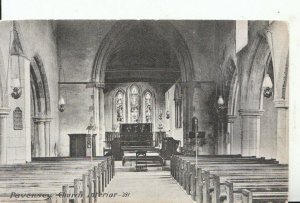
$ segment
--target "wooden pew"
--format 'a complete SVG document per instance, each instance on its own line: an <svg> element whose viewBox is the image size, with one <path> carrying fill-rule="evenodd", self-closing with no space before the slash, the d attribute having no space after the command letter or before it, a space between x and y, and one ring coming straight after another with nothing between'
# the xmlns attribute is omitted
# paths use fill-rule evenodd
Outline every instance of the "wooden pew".
<svg viewBox="0 0 300 203"><path fill-rule="evenodd" d="M222 203L222 199L229 203L233 203L236 199L240 198L242 201L246 202L250 202L253 200L252 196L252 192L247 189L249 189L253 191L255 187L257 193L259 189L261 193L260 200L265 197L265 200L271 200L270 198L271 196L276 197L279 202L280 200L284 202L287 198L288 181L279 180L275 178L276 179L270 179L273 181L261 179L254 182L250 182L248 181L246 182L242 181L236 182L227 181L222 185L225 185L225 194L220 194L221 201ZM263 190L265 194L266 192L265 196L262 196L262 194ZM234 195L238 194L239 196L237 197ZM218 194L215 195L218 196Z"/></svg>
<svg viewBox="0 0 300 203"><path fill-rule="evenodd" d="M253 201L264 202L270 202L283 203L287 202L287 191L283 192L280 191L272 192L259 191L252 189L251 190L243 189L242 192L242 199L243 203L252 203Z"/></svg>
<svg viewBox="0 0 300 203"><path fill-rule="evenodd" d="M208 193L214 192L212 193L219 198L220 194L217 190L220 190L220 179L217 180L214 175L217 175L221 177L221 184L225 181L230 179L235 181L240 180L249 182L251 179L256 185L258 181L262 181L269 180L273 179L277 181L280 176L282 181L287 181L287 175L286 171L279 170L279 171L274 174L272 174L272 170L264 168L262 171L256 171L254 172L250 170L244 169L240 170L237 168L232 168L232 169L228 171L228 168L223 168L225 169L220 169L220 171L212 170L204 171L204 173L200 173L203 177L198 179L198 183L197 184L205 184L206 188L204 190L204 193L209 191L205 191L206 190L211 190L210 185L214 185L213 190ZM192 185L192 198L195 199L196 191L193 191L194 187ZM197 179L195 179L194 183L195 185L197 180ZM210 174L215 174L211 177ZM202 180L202 183L201 182L199 183L199 180ZM233 170L235 171L230 171Z"/></svg>
<svg viewBox="0 0 300 203"><path fill-rule="evenodd" d="M220 177L228 174L224 173L229 170L231 173L231 180L238 181L249 181L250 178L257 183L257 184L249 184L249 188L255 189L255 192L260 192L258 196L262 199L264 187L268 187L274 190L274 181L278 181L281 177L281 185L278 185L278 188L284 189L287 181L287 165L278 165L278 162L273 159L269 160L262 159L258 159L254 157L249 157L243 158L238 156L232 157L228 156L216 156L216 159L212 156L205 156L198 158L197 168L192 160L196 158L192 157L172 157L171 162L171 173L176 180L186 189L188 194L191 194L193 199L197 199L198 202L202 202L198 199L204 200L204 202L210 202L210 197L213 202L220 202L220 179L216 178L218 176L214 175L210 178L209 171L211 171L216 174L219 170L223 172ZM264 185L260 183L260 186L256 186L260 182L258 181L265 181L269 183ZM226 168L220 169L219 165ZM204 167L207 171L202 171ZM210 187L211 182L214 187ZM231 197L226 197L228 201ZM246 199L245 194L242 198ZM236 176L240 173L243 173L239 176ZM195 191L204 191L199 193ZM210 195L213 190L213 196ZM273 182L269 181L274 178ZM196 182L200 182L200 184L196 184ZM242 182L238 184L241 186ZM231 162L229 164L225 162ZM280 197L283 197L282 193Z"/></svg>
<svg viewBox="0 0 300 203"><path fill-rule="evenodd" d="M202 193L209 193L213 192L213 202L218 202L217 198L221 197L220 192L220 181L222 184L225 180L238 181L243 181L247 183L249 187L256 188L273 188L273 185L275 181L279 182L279 177L281 177L280 187L278 188L285 188L287 184L287 172L285 171L279 171L279 173L271 174L274 173L274 169L269 171L265 169L264 168L262 172L257 171L253 172L251 171L243 170L237 171L240 169L236 169L236 172L238 172L241 174L237 176L238 175L235 173L231 173L231 171L227 171L227 169L225 169L225 173L218 173L215 171L206 171L206 173L201 174L204 176L208 176L202 179L204 185L207 181L209 183L205 185L204 192ZM212 177L216 177L212 179L209 175L210 173L219 175L223 179L221 180L216 178L217 176L213 175ZM258 186L259 182L262 182L266 184L262 187L263 186ZM210 184L211 185L212 184L213 185L213 189L211 190ZM204 200L205 203L209 200ZM252 181L252 187L251 184L251 179ZM230 199L229 197L226 198ZM273 182L270 181L272 180ZM199 185L199 180L198 183Z"/></svg>
<svg viewBox="0 0 300 203"><path fill-rule="evenodd" d="M259 174L262 175L258 178L253 179L251 175L250 176L246 174L239 177L243 177L243 179L238 179L230 180L230 176L224 176L226 175L218 176L213 174L210 179L210 183L212 183L213 187L211 191L211 197L213 201L217 203L226 200L226 202L233 203L235 199L242 199L242 189L246 189L258 191L263 192L268 195L272 194L274 195L278 192L285 192L285 199L287 199L288 182L286 177L286 179L278 180L277 176L272 174L268 177L264 174ZM220 176L224 179L220 181ZM222 190L223 185L223 193L219 192ZM222 181L227 180L225 183Z"/></svg>
<svg viewBox="0 0 300 203"><path fill-rule="evenodd" d="M198 157L198 162L205 163L210 162L208 163L213 163L212 160L215 162L219 163L220 162L231 162L242 163L240 162L249 163L278 163L277 161L273 159L267 160L263 158L258 159L254 157L243 157L243 158L235 156L232 157L227 155L227 156L222 157L220 155L215 158L214 158L211 156ZM180 173L185 162L189 161L194 162L195 162L195 158L193 157L183 157L177 158L180 156L174 156L172 157L171 166L171 173L176 180L177 180L181 177L178 176L182 175ZM180 183L182 182L180 181L179 181Z"/></svg>
<svg viewBox="0 0 300 203"><path fill-rule="evenodd" d="M114 162L113 158L108 158L107 160L101 163L89 170L88 174L83 174L82 179L78 179L74 180L74 193L79 195L76 195L76 198L74 198L74 202L81 202L81 199L83 203L88 202L90 203L97 202L98 196L99 198L104 191L104 189L109 183L114 175ZM78 194L82 194L81 196Z"/></svg>
<svg viewBox="0 0 300 203"><path fill-rule="evenodd" d="M68 194L81 193L83 187L82 183L82 179L79 178L88 171L93 174L89 176L90 180L85 181L91 183L90 179L94 181L93 186L94 187L93 191L97 191L95 183L95 175L94 170L88 170L91 169L96 169L96 165L101 165L101 168L106 167L105 172L106 179L110 181L114 173L114 164L111 157L99 157L91 164L90 159L69 159L69 158L62 160L50 160L45 161L42 159L26 164L6 165L0 167L0 201L10 196L12 190L17 193L56 193L69 191ZM65 197L61 200L67 201L72 198ZM110 163L103 166L106 161ZM38 199L31 199L36 201ZM22 200L28 200L27 198Z"/></svg>
<svg viewBox="0 0 300 203"><path fill-rule="evenodd" d="M232 163L227 163L232 161L231 160L231 159L226 158L215 160L217 159L210 160L206 159L198 159L198 166L210 166L212 167L216 165L223 165L223 167L228 166L237 165L237 163L240 167L244 166L244 168L248 168L250 163L254 167L256 163L257 165L255 166L264 167L270 167L272 163L277 163L277 162L273 160L257 159L257 160L252 158L254 157L249 158L245 158L240 160L236 160ZM180 160L178 163L177 167L173 173L175 173L175 178L185 189L189 189L185 187L190 186L188 184L190 177L192 174L190 168L190 163L194 164L196 163L195 159L189 159L188 157L188 160L184 159Z"/></svg>

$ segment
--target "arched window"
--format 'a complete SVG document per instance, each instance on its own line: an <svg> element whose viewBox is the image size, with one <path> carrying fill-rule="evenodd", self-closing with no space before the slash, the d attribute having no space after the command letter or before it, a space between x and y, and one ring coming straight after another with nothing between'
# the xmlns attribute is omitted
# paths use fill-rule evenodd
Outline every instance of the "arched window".
<svg viewBox="0 0 300 203"><path fill-rule="evenodd" d="M132 85L130 88L129 100L130 104L130 113L129 111L130 120L131 122L136 123L139 121L140 113L140 104L139 93L139 89L136 85Z"/></svg>
<svg viewBox="0 0 300 203"><path fill-rule="evenodd" d="M116 94L115 98L115 102L116 116L117 123L125 122L124 121L124 108L125 98L124 91L123 93L120 89Z"/></svg>
<svg viewBox="0 0 300 203"><path fill-rule="evenodd" d="M144 108L145 122L147 123L151 123L153 118L152 113L153 106L152 105L152 95L150 91L147 91L144 95Z"/></svg>
<svg viewBox="0 0 300 203"><path fill-rule="evenodd" d="M174 96L175 106L175 127L178 128L182 128L182 93L181 88L179 84L176 84Z"/></svg>

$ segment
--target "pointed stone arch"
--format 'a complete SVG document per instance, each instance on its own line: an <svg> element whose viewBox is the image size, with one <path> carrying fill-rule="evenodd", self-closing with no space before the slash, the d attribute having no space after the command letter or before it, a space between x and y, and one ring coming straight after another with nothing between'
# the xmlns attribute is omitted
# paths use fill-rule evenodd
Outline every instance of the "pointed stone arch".
<svg viewBox="0 0 300 203"><path fill-rule="evenodd" d="M50 96L47 78L43 63L39 55L37 53L31 60L30 66L31 84L32 92L33 96L36 100L35 102L37 106L35 114L38 116L38 114L47 115L47 116L51 114L50 100Z"/></svg>
<svg viewBox="0 0 300 203"><path fill-rule="evenodd" d="M225 149L223 153L230 154L234 153L235 152L237 147L235 145L241 141L241 137L240 139L239 134L235 129L239 122L236 125L236 120L240 119L239 118L238 111L239 101L240 103L239 96L239 84L238 69L235 64L233 60L234 59L229 59L227 64L232 68L232 71L228 81L229 87L228 95L226 97L227 102L228 100L227 107L227 122L226 129L226 133L225 144Z"/></svg>
<svg viewBox="0 0 300 203"><path fill-rule="evenodd" d="M253 42L249 44L247 48L243 50L239 53L239 57L238 64L241 68L240 75L241 80L240 83L240 93L241 97L240 110L239 110L242 121L242 127L241 131L242 137L242 155L253 155L260 156L260 141L261 137L260 132L260 119L264 112L262 105L263 91L262 85L266 71L272 61L286 61L286 55L280 55L272 54L272 50L268 41L267 30L261 30L253 41ZM287 67L272 67L276 69L273 74L274 80L273 88L275 91L275 97L279 95L278 93L283 87L282 83L284 74L276 74L278 72L283 73L286 68ZM275 106L278 105L276 110L286 109L285 102L282 98L277 101L275 99ZM280 140L279 144L285 142L287 134L281 130L277 130L277 140L280 136L284 141ZM286 123L286 117L277 121L282 120L281 122ZM286 144L282 144L282 146L276 148L286 148ZM283 125L277 122L277 127ZM284 66L286 66L286 63L282 63ZM278 132L282 132L279 136ZM273 56L276 57L274 60Z"/></svg>
<svg viewBox="0 0 300 203"><path fill-rule="evenodd" d="M148 21L146 24L150 26L169 43L172 49L176 55L178 60L181 72L181 81L184 82L189 81L194 79L192 58L188 48L183 38L177 29L169 22L156 22ZM105 71L109 56L113 47L119 42L120 38L132 29L136 25L140 22L138 21L118 21L113 25L111 29L106 35L102 41L97 52L93 65L91 76L91 81L98 83L105 83Z"/></svg>
<svg viewBox="0 0 300 203"><path fill-rule="evenodd" d="M37 53L31 58L30 69L30 75L31 97L31 109L32 122L31 143L32 147L31 151L32 157L41 157L50 156L53 150L51 144L50 126L51 116L50 96L47 78L44 66L41 58Z"/></svg>
<svg viewBox="0 0 300 203"><path fill-rule="evenodd" d="M263 34L258 34L254 41L249 49L248 53L243 55L239 60L240 64L238 64L241 69L241 81L240 85L241 97L241 109L260 109L261 93L261 89L263 81L265 70L268 66L271 54L269 46L266 39Z"/></svg>
<svg viewBox="0 0 300 203"><path fill-rule="evenodd" d="M238 69L233 59L231 58L229 58L226 64L226 68L229 68L230 70L230 74L227 83L228 87L229 87L227 91L229 92L226 95L226 99L224 100L228 101L227 106L228 104L228 108L227 115L237 115L237 110L236 108L238 100L239 81L238 76Z"/></svg>
<svg viewBox="0 0 300 203"><path fill-rule="evenodd" d="M194 80L194 70L192 58L188 47L183 37L180 33L171 22L163 21L143 21L146 25L152 28L158 35L161 38L165 41L170 45L170 50L173 52L177 59L180 70L180 82L185 83L189 82ZM95 57L93 64L91 75L91 82L97 87L103 86L105 83L105 74L108 62L111 54L113 53L114 49L121 40L123 36L130 32L140 21L132 21L119 21L114 24L110 30L105 36L101 42ZM187 104L186 107L187 111L183 111L183 123L184 133L188 130L189 117L190 111L192 104L188 97L184 97L183 102ZM101 143L103 139L105 133L104 118L103 111L99 111L94 114L99 114L99 125L98 129L102 129L98 131L100 143ZM105 108L104 107L104 99L100 96L99 97L99 101L94 104L101 109ZM100 95L102 95L103 89L97 88ZM183 90L187 94L189 87L188 87ZM129 104L127 103L127 107L129 108ZM129 118L128 114L126 118ZM128 97L126 100L128 101Z"/></svg>

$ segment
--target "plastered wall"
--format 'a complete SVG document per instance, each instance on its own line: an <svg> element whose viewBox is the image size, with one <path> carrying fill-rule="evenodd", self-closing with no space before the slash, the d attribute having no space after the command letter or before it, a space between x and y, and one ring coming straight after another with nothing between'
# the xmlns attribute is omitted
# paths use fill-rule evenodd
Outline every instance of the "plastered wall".
<svg viewBox="0 0 300 203"><path fill-rule="evenodd" d="M58 79L57 56L55 28L54 24L50 21L16 21L16 27L20 38L20 42L23 48L25 57L30 61L33 56L39 55L43 63L47 78L50 97L51 114L47 116L52 118L50 126L52 146L58 141L59 127L59 116L57 108L57 100L58 88L57 83ZM10 99L3 102L1 106L10 107L11 111L7 120L8 137L7 152L7 163L24 163L28 159L25 155L30 155L31 151L30 147L25 148L25 144L30 138L30 136L26 138L25 133L25 127L23 131L17 131L13 129L13 125L12 114L14 109L18 106L21 108L22 112L26 112L26 116L23 117L23 124L27 123L26 127L30 127L30 122L31 116L27 117L30 115L30 104L24 104L25 100L30 102L30 96L26 99L22 98L19 100ZM5 83L7 79L6 75L8 66L9 52L10 33L12 30L12 21L2 21L0 24L0 48L2 53L3 61L1 68L1 79L3 92L6 86ZM30 95L30 88L23 88L23 95ZM23 79L26 81L30 81L30 75L26 74ZM8 79L11 79L10 74Z"/></svg>

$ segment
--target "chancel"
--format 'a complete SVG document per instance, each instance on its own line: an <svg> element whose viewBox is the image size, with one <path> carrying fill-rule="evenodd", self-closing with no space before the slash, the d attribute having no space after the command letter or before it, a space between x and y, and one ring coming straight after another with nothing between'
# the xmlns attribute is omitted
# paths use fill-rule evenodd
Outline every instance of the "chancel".
<svg viewBox="0 0 300 203"><path fill-rule="evenodd" d="M282 21L206 21L196 20L192 21L112 20L62 20L32 21L10 21L0 22L0 195L0 202L115 202L216 203L286 202L288 198L288 181L289 51L289 40L288 25ZM41 195L24 195L20 194L54 194L50 200Z"/></svg>

